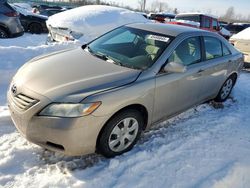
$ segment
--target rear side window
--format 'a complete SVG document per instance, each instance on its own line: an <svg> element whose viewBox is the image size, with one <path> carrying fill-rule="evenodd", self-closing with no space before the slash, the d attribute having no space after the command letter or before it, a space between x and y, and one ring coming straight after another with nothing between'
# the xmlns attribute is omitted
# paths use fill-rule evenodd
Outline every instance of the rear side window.
<svg viewBox="0 0 250 188"><path fill-rule="evenodd" d="M224 54L222 52L222 48L221 41L219 39L212 37L204 37L205 48L205 52L206 60L208 60L220 57Z"/></svg>
<svg viewBox="0 0 250 188"><path fill-rule="evenodd" d="M174 51L171 55L168 60L168 62L176 62L182 64L186 66L197 63L201 61L201 56L200 37L192 37L183 41Z"/></svg>
<svg viewBox="0 0 250 188"><path fill-rule="evenodd" d="M231 53L227 46L224 44L222 44L223 54L223 56L230 55Z"/></svg>

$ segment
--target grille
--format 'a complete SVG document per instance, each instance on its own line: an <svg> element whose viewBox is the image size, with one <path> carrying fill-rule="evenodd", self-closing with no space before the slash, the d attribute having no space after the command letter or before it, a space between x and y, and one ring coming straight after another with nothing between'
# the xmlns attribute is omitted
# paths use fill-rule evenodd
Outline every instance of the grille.
<svg viewBox="0 0 250 188"><path fill-rule="evenodd" d="M23 94L19 94L13 97L13 101L16 107L19 109L23 111L28 109L38 102L39 101L35 99L30 97Z"/></svg>

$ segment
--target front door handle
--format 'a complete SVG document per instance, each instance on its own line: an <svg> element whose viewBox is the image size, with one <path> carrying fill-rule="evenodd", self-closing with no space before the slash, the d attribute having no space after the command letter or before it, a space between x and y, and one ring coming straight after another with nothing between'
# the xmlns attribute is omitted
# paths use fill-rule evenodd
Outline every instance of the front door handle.
<svg viewBox="0 0 250 188"><path fill-rule="evenodd" d="M205 72L203 71L205 70L201 69L196 73L200 73Z"/></svg>

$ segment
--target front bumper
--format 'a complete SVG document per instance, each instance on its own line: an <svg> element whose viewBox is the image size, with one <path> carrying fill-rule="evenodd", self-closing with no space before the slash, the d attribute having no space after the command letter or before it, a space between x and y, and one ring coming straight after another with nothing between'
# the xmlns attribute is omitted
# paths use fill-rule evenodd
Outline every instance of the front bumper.
<svg viewBox="0 0 250 188"><path fill-rule="evenodd" d="M96 149L96 143L98 135L102 127L106 121L106 117L96 117L92 115L76 118L64 118L56 117L38 116L37 113L47 105L51 102L45 98L36 96L39 102L24 112L20 112L15 106L12 101L13 95L10 90L8 93L8 101L11 117L16 127L22 135L30 141L47 149L60 152L66 155L77 156L87 154L94 153Z"/></svg>

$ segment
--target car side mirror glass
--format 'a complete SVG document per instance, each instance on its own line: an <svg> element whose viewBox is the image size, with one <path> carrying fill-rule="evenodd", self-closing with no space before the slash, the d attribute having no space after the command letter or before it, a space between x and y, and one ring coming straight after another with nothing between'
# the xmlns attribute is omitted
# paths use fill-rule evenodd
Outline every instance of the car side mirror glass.
<svg viewBox="0 0 250 188"><path fill-rule="evenodd" d="M179 73L183 73L187 71L186 65L185 67L183 64L182 64L175 62L170 62L166 64L164 68L165 73L166 72Z"/></svg>

